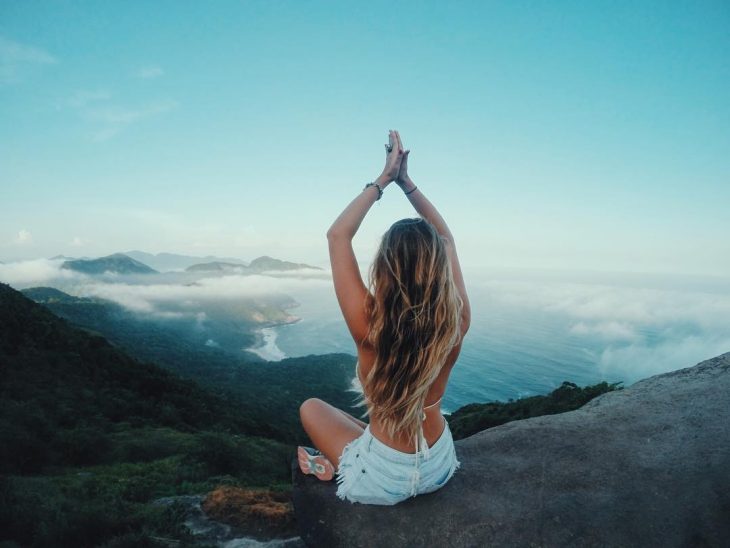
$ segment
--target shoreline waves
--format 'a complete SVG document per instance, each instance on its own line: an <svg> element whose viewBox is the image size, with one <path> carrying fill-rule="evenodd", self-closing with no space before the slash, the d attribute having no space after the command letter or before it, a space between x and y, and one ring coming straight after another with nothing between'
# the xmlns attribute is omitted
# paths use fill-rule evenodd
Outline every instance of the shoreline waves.
<svg viewBox="0 0 730 548"><path fill-rule="evenodd" d="M302 320L295 316L289 316L286 321L279 322L255 329L253 332L257 340L251 347L245 348L243 350L254 354L267 361L280 361L288 357L276 344L278 336L276 328L286 325L291 325Z"/></svg>

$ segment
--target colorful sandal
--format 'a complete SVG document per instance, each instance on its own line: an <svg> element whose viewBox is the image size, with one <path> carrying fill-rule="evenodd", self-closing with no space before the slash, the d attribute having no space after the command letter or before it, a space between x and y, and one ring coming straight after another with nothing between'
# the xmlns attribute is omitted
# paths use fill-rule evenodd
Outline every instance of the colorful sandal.
<svg viewBox="0 0 730 548"><path fill-rule="evenodd" d="M298 460L301 471L305 474L312 474L322 481L330 481L334 476L335 470L331 462L318 450L310 447L302 446L298 446Z"/></svg>

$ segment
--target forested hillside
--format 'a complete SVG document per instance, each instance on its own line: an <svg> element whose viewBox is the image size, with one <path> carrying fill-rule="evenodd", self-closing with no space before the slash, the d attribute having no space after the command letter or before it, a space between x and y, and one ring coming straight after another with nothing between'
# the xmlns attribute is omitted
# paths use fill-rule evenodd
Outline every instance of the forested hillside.
<svg viewBox="0 0 730 548"><path fill-rule="evenodd" d="M12 540L24 546L96 546L108 541L115 545L145 545L148 533L179 539L189 538L178 509L154 507L148 503L156 497L209 491L222 482L234 485L286 488L293 446L262 437L268 434L271 426L242 411L239 403L214 393L157 366L135 360L99 336L77 329L5 284L0 284L0 527L0 539Z"/></svg>
<svg viewBox="0 0 730 548"><path fill-rule="evenodd" d="M332 354L285 359L279 362L266 362L254 355L241 350L242 338L236 334L251 325L229 326L220 318L214 326L217 341L226 335L233 341L237 336L239 343L213 347L204 345L205 337L199 334L193 322L162 320L133 313L113 302L97 298L78 298L52 288L30 288L22 291L25 295L41 303L55 314L104 337L133 357L159 365L179 375L196 381L225 398L237 402L238 413L259 425L258 432L286 443L304 443L308 440L299 423L298 406L309 397L319 397L352 413L362 413L362 409L351 407L355 396L347 390L354 375L355 357L345 354Z"/></svg>

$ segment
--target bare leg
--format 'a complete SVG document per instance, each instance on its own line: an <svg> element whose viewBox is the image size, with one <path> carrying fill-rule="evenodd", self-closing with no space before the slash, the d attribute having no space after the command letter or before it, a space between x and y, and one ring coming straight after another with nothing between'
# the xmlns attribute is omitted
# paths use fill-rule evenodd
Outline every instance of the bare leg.
<svg viewBox="0 0 730 548"><path fill-rule="evenodd" d="M357 419L318 398L310 398L300 405L300 417L304 428L316 448L320 450L333 465L337 469L339 465L339 459L346 444L362 435L365 428L357 423Z"/></svg>
<svg viewBox="0 0 730 548"><path fill-rule="evenodd" d="M364 421L360 420L346 412L344 410L338 409L343 415L356 424L360 426L363 430L365 429L367 425Z"/></svg>

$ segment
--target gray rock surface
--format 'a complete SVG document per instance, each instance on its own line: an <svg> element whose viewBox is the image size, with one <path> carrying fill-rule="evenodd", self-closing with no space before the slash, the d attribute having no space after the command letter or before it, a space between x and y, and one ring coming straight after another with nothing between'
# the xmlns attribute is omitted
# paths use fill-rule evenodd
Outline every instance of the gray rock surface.
<svg viewBox="0 0 730 548"><path fill-rule="evenodd" d="M692 367L645 379L623 390L601 395L577 411L507 423L456 442L456 450L462 466L443 489L390 507L355 504L336 498L336 482L322 482L301 474L293 461L294 505L300 534L309 547L382 547L587 546L730 547L730 352Z"/></svg>

